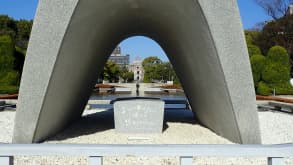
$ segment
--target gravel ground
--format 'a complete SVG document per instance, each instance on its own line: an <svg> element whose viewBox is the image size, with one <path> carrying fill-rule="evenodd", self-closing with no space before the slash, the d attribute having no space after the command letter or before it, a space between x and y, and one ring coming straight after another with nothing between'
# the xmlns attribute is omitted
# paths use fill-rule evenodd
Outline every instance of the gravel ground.
<svg viewBox="0 0 293 165"><path fill-rule="evenodd" d="M12 141L13 130L14 122L15 112L9 111L0 111L0 143L11 143Z"/></svg>
<svg viewBox="0 0 293 165"><path fill-rule="evenodd" d="M151 134L147 135L137 134L119 134L114 131L113 111L95 110L89 110L84 112L84 117L79 121L73 124L67 129L44 143L76 143L99 144L234 144L228 140L217 135L208 129L195 122L190 111L168 111L166 114L163 134ZM263 144L293 143L293 115L270 112L259 112L260 126ZM179 158L173 157L166 158L160 157L138 157L104 157L104 165L141 165L179 165ZM15 157L14 161L16 165L61 165L65 164L76 165L80 165L87 164L87 158L83 157ZM266 158L234 158L196 157L194 160L194 164L205 165L221 165L225 164L230 165L246 165L254 164L267 165ZM0 137L0 143L10 143L12 138L13 123L15 112L5 111L0 113L0 126L1 130ZM293 164L293 159L286 159L286 164L289 165Z"/></svg>

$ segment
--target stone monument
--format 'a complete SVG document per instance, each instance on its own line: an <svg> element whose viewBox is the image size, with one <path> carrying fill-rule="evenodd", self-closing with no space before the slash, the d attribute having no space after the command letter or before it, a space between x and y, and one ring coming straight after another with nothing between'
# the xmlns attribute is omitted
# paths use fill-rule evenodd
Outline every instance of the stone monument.
<svg viewBox="0 0 293 165"><path fill-rule="evenodd" d="M69 124L80 117L91 94L92 89L99 74L103 69L103 65L118 43L131 36L142 35L149 37L158 42L165 51L182 83L185 92L191 105L192 109L201 123L218 134L238 143L260 143L260 135L253 82L247 49L237 4L237 0L86 0L39 0L38 7L27 52L20 88L19 102L16 115L13 141L17 143L33 143L42 141L64 129Z"/></svg>
<svg viewBox="0 0 293 165"><path fill-rule="evenodd" d="M115 128L116 132L121 133L162 133L163 129L164 113L164 101L156 99L146 99L128 98L130 99L121 100L114 103L114 114Z"/></svg>

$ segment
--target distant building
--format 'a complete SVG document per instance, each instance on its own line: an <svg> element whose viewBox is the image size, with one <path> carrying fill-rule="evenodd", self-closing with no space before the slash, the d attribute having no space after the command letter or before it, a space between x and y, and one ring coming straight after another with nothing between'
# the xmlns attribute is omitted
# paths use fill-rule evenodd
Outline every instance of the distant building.
<svg viewBox="0 0 293 165"><path fill-rule="evenodd" d="M121 47L119 46L117 46L114 50L112 54L113 55L121 55Z"/></svg>
<svg viewBox="0 0 293 165"><path fill-rule="evenodd" d="M144 75L144 70L142 65L142 61L139 57L135 57L137 58L133 61L133 63L129 65L128 69L134 73L134 80L136 81L138 80L139 82L143 81Z"/></svg>
<svg viewBox="0 0 293 165"><path fill-rule="evenodd" d="M293 15L293 4L290 4L288 8L287 15Z"/></svg>
<svg viewBox="0 0 293 165"><path fill-rule="evenodd" d="M110 61L114 62L119 65L119 67L127 66L126 67L129 65L130 55L126 54L128 55L122 55L121 53L121 49L119 46L115 48L115 49L109 58L109 62Z"/></svg>

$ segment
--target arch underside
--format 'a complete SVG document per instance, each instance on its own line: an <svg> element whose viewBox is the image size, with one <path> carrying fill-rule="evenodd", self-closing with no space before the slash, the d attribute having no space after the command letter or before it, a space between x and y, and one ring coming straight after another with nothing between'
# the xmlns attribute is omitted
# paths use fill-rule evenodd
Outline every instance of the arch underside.
<svg viewBox="0 0 293 165"><path fill-rule="evenodd" d="M127 38L136 35L143 35L151 38L158 42L165 51L174 67L176 72L179 77L192 108L200 122L218 134L238 143L260 143L260 137L251 72L236 1L230 0L225 1L219 0L165 0L70 0L66 1L50 0L40 0L27 55L21 84L19 100L14 131L14 142L23 143L40 142L62 130L70 123L81 116L95 82L109 55L118 43Z"/></svg>

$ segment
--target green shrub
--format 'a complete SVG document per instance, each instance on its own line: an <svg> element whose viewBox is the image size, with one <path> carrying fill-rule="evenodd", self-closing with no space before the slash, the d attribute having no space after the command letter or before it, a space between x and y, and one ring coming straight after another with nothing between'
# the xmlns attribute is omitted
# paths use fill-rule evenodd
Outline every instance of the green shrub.
<svg viewBox="0 0 293 165"><path fill-rule="evenodd" d="M13 94L18 93L18 89L19 91L18 86L4 86L0 85L0 94Z"/></svg>
<svg viewBox="0 0 293 165"><path fill-rule="evenodd" d="M282 82L284 83L273 84L271 85L272 89L275 89L276 94L279 95L292 95L293 93L293 88L289 82Z"/></svg>
<svg viewBox="0 0 293 165"><path fill-rule="evenodd" d="M275 46L271 48L270 48L268 52L267 59L271 62L275 63L279 63L285 66L288 66L289 68L289 57L287 52L286 49L280 46Z"/></svg>
<svg viewBox="0 0 293 165"><path fill-rule="evenodd" d="M8 71L10 72L1 73L0 76L1 74L0 81L0 85L18 85L19 83L19 77L20 77L18 72L14 71Z"/></svg>
<svg viewBox="0 0 293 165"><path fill-rule="evenodd" d="M246 47L248 47L248 52L250 57L254 55L261 55L262 54L260 48L259 47L255 45L250 44Z"/></svg>
<svg viewBox="0 0 293 165"><path fill-rule="evenodd" d="M290 84L290 74L289 57L287 52L283 47L277 46L273 46L269 51L267 56L266 57L259 55L252 55L250 58L253 75L255 85L256 89L256 93L262 95L268 95L272 94L273 90L275 89L276 94L280 95L293 94L293 88Z"/></svg>
<svg viewBox="0 0 293 165"><path fill-rule="evenodd" d="M264 68L265 67L266 59L263 55L252 55L250 58L250 60L253 76L255 87L257 87L258 83L261 79L261 75Z"/></svg>
<svg viewBox="0 0 293 165"><path fill-rule="evenodd" d="M267 96L272 94L272 90L268 85L261 81L261 82L258 83L257 94L258 94L262 95Z"/></svg>
<svg viewBox="0 0 293 165"><path fill-rule="evenodd" d="M279 63L274 63L268 62L264 68L263 72L261 77L264 82L268 84L272 84L285 82L289 82L290 78L290 69L286 66L283 65Z"/></svg>

